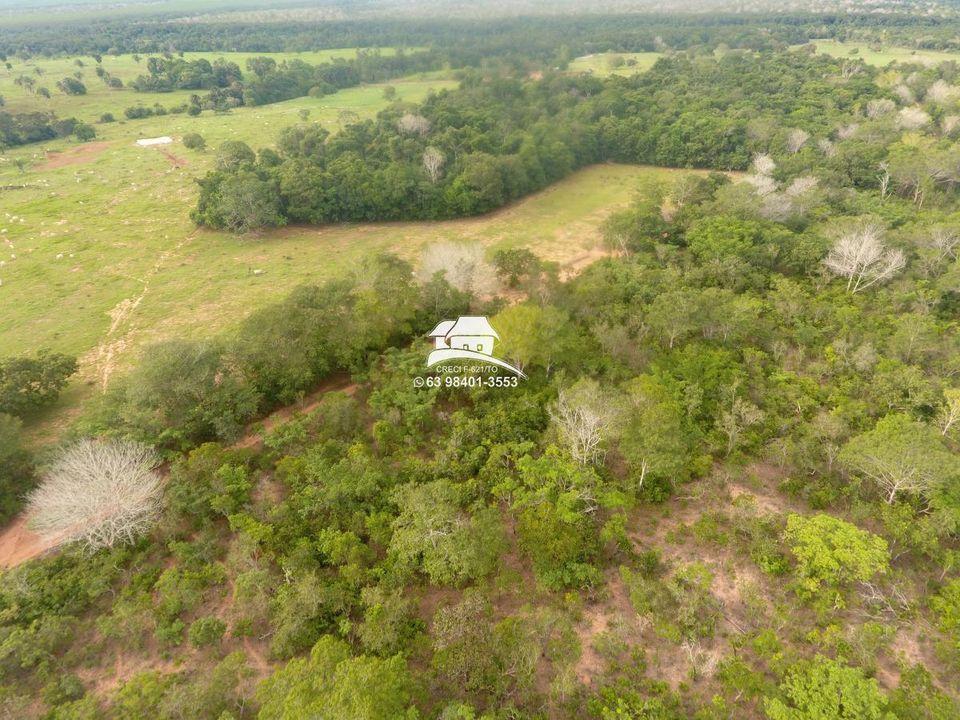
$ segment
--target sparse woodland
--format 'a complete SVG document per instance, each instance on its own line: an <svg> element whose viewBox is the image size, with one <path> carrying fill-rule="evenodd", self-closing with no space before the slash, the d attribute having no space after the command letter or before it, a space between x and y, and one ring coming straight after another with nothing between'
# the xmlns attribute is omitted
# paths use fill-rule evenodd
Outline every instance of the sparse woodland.
<svg viewBox="0 0 960 720"><path fill-rule="evenodd" d="M528 248L488 253L471 242L436 242L414 260L376 253L338 279L299 287L281 302L254 307L229 333L159 341L74 420L61 443L29 453L19 433L60 392L77 366L69 357L31 351L0 363L0 513L12 518L27 490L27 511L58 549L0 574L0 717L64 720L206 719L477 720L588 718L599 720L949 720L960 717L960 339L960 65L870 67L861 61L749 44L762 32L747 22L739 47L728 25L705 22L695 52L675 52L633 77L570 76L532 50L522 71L511 61L464 62L460 87L330 132L305 118L259 149L234 141L215 149L216 169L200 180L196 222L248 233L278 224L464 217L500 207L591 163L613 160L706 170L650 187L603 223L604 258L565 278ZM514 388L417 387L429 348L425 336L439 319L485 314L500 336L495 352L529 376ZM243 71L263 91L292 70L254 63ZM177 82L190 69L167 57L144 82ZM604 43L600 17L579 31ZM534 50L553 38L556 20L530 42ZM867 32L862 17L845 30Z"/></svg>

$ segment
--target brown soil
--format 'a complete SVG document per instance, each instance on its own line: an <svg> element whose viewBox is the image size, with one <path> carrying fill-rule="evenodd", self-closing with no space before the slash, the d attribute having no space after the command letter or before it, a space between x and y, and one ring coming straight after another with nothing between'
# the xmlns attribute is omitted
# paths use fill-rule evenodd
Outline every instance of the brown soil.
<svg viewBox="0 0 960 720"><path fill-rule="evenodd" d="M52 541L33 532L27 527L28 519L25 515L20 515L11 522L0 534L0 568L12 568L49 550L53 547Z"/></svg>
<svg viewBox="0 0 960 720"><path fill-rule="evenodd" d="M187 160L178 156L167 150L160 148L159 152L166 157L174 168L184 168L189 164Z"/></svg>
<svg viewBox="0 0 960 720"><path fill-rule="evenodd" d="M29 519L24 513L12 520L0 533L0 568L12 568L41 555L55 548L57 544L56 538L44 538L30 530L27 525ZM306 413L316 408L325 393L335 391L342 391L352 395L358 386L350 382L348 376L334 376L299 403L281 409L249 428L246 435L233 446L237 448L247 448L258 447L262 442L262 431L267 431L298 413ZM266 494L277 492L277 488L268 485L259 491Z"/></svg>
<svg viewBox="0 0 960 720"><path fill-rule="evenodd" d="M46 161L34 167L35 170L50 170L80 164L84 164L92 161L106 150L113 143L106 141L89 142L61 151L48 151Z"/></svg>
<svg viewBox="0 0 960 720"><path fill-rule="evenodd" d="M330 392L341 391L353 396L359 386L355 383L351 383L347 375L338 375L330 378L314 391L297 403L280 409L258 422L248 427L244 436L233 445L234 449L255 448L262 446L263 436L278 425L288 421L296 414L308 414L317 408L322 400L324 395Z"/></svg>

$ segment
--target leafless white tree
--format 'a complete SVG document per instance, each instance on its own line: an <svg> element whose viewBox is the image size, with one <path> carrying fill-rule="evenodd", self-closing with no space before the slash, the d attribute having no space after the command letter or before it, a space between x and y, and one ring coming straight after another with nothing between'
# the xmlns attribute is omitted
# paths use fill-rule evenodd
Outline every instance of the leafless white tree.
<svg viewBox="0 0 960 720"><path fill-rule="evenodd" d="M809 175L803 175L795 178L787 188L785 192L788 196L796 198L801 196L817 188L819 182L816 177Z"/></svg>
<svg viewBox="0 0 960 720"><path fill-rule="evenodd" d="M770 155L766 153L758 153L753 156L752 166L754 174L767 176L772 174L776 168L776 164Z"/></svg>
<svg viewBox="0 0 960 720"><path fill-rule="evenodd" d="M66 447L54 460L39 487L28 495L28 509L31 528L47 539L58 544L78 542L91 551L133 541L153 524L161 508L162 481L156 471L160 459L152 449L142 444L129 441L102 441L85 439Z"/></svg>
<svg viewBox="0 0 960 720"><path fill-rule="evenodd" d="M407 113L397 120L397 127L400 132L404 134L425 136L430 131L431 125L429 120L422 116L410 113Z"/></svg>
<svg viewBox="0 0 960 720"><path fill-rule="evenodd" d="M847 290L853 294L895 276L905 265L905 257L903 252L898 249L890 249L882 241L884 230L879 224L868 222L841 235L824 260L826 267L835 274L848 279Z"/></svg>
<svg viewBox="0 0 960 720"><path fill-rule="evenodd" d="M897 119L897 124L899 128L909 130L916 130L928 125L931 121L931 116L919 107L912 106L903 108L898 114Z"/></svg>
<svg viewBox="0 0 960 720"><path fill-rule="evenodd" d="M843 61L841 68L841 77L844 79L848 79L857 75L863 71L863 64L857 61Z"/></svg>
<svg viewBox="0 0 960 720"><path fill-rule="evenodd" d="M880 173L879 178L881 198L885 198L888 194L891 181L891 176L889 168L889 162L884 161L879 164Z"/></svg>
<svg viewBox="0 0 960 720"><path fill-rule="evenodd" d="M837 135L838 139L843 140L853 138L857 133L859 129L859 125L856 123L851 123L846 125L842 126L837 129Z"/></svg>
<svg viewBox="0 0 960 720"><path fill-rule="evenodd" d="M875 119L887 115L896 109L896 103L888 98L870 100L866 106L865 111L868 118Z"/></svg>
<svg viewBox="0 0 960 720"><path fill-rule="evenodd" d="M835 156L837 151L835 144L827 138L822 138L817 141L818 149L828 158Z"/></svg>
<svg viewBox="0 0 960 720"><path fill-rule="evenodd" d="M744 430L762 421L764 417L763 411L752 403L736 395L736 387L732 387L728 392L728 405L721 414L719 428L727 437L727 456L735 449Z"/></svg>
<svg viewBox="0 0 960 720"><path fill-rule="evenodd" d="M945 136L953 136L956 131L960 128L960 116L956 115L946 115L941 121L941 127L942 131Z"/></svg>
<svg viewBox="0 0 960 720"><path fill-rule="evenodd" d="M476 296L489 295L499 288L495 269L485 260L483 247L478 243L448 242L439 242L429 245L424 251L417 275L422 282L428 282L437 272L442 272L445 278L453 287Z"/></svg>
<svg viewBox="0 0 960 720"><path fill-rule="evenodd" d="M920 264L925 274L930 275L936 272L947 262L958 259L957 250L960 245L960 236L954 229L941 227L935 229L928 235L920 239L918 251Z"/></svg>
<svg viewBox="0 0 960 720"><path fill-rule="evenodd" d="M955 100L960 92L956 87L950 85L945 81L941 79L934 82L927 90L924 100L940 104L945 104Z"/></svg>
<svg viewBox="0 0 960 720"><path fill-rule="evenodd" d="M442 152L436 147L430 146L425 149L422 159L424 169L430 178L431 182L436 183L442 175L443 169L446 159Z"/></svg>
<svg viewBox="0 0 960 720"><path fill-rule="evenodd" d="M786 140L787 148L790 153L795 154L801 150L809 139L810 137L809 133L799 128L790 130Z"/></svg>
<svg viewBox="0 0 960 720"><path fill-rule="evenodd" d="M765 197L774 193L777 188L777 183L770 175L752 174L745 177L746 181L752 185L756 194L761 197Z"/></svg>
<svg viewBox="0 0 960 720"><path fill-rule="evenodd" d="M582 466L602 460L604 455L603 445L613 419L612 404L595 381L587 380L578 383L571 388L561 390L555 405L550 408L550 415L556 427L561 440L573 459Z"/></svg>
<svg viewBox="0 0 960 720"><path fill-rule="evenodd" d="M942 437L948 435L951 431L960 421L960 389L952 388L944 390L944 404L941 408L936 420L936 423L941 432Z"/></svg>
<svg viewBox="0 0 960 720"><path fill-rule="evenodd" d="M910 88L903 84L899 84L894 87L894 91L900 99L902 104L907 105L913 104L915 101L915 97L913 92Z"/></svg>

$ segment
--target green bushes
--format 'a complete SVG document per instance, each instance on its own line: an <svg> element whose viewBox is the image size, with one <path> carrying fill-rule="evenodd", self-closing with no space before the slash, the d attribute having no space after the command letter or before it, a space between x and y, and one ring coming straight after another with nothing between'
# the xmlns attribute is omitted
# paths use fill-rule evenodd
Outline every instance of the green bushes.
<svg viewBox="0 0 960 720"><path fill-rule="evenodd" d="M182 137L182 142L185 147L192 150L203 150L206 146L206 142L202 135L198 133L187 133Z"/></svg>
<svg viewBox="0 0 960 720"><path fill-rule="evenodd" d="M890 556L886 540L837 518L824 514L808 517L792 514L788 517L785 538L797 561L797 570L800 593L808 597L822 597L821 590L838 591L853 582L870 580L873 576L888 572Z"/></svg>
<svg viewBox="0 0 960 720"><path fill-rule="evenodd" d="M54 402L57 398L69 379L77 370L76 359L62 354L40 351L35 357L21 356L0 359L0 413L21 416Z"/></svg>
<svg viewBox="0 0 960 720"><path fill-rule="evenodd" d="M21 507L23 498L33 485L33 465L30 455L21 445L21 420L0 412L0 522L4 522L16 513Z"/></svg>

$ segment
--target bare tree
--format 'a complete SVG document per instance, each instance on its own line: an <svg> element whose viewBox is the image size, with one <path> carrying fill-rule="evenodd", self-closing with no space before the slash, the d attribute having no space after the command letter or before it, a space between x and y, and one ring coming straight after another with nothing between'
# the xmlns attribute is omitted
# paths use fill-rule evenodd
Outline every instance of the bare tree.
<svg viewBox="0 0 960 720"><path fill-rule="evenodd" d="M903 84L899 84L894 89L894 91L898 96L902 104L907 105L911 104L915 102L915 96L910 88Z"/></svg>
<svg viewBox="0 0 960 720"><path fill-rule="evenodd" d="M896 103L888 98L871 100L867 103L865 111L868 118L875 119L887 115L896 109Z"/></svg>
<svg viewBox="0 0 960 720"><path fill-rule="evenodd" d="M951 136L960 128L960 116L956 115L946 115L941 121L941 128L944 135Z"/></svg>
<svg viewBox="0 0 960 720"><path fill-rule="evenodd" d="M595 381L585 380L578 383L571 388L560 390L556 404L550 410L550 415L565 446L572 458L582 466L602 460L604 455L603 445L613 418L612 404Z"/></svg>
<svg viewBox="0 0 960 720"><path fill-rule="evenodd" d="M435 147L431 146L425 149L422 159L424 169L430 178L431 182L435 183L440 179L446 159L442 152Z"/></svg>
<svg viewBox="0 0 960 720"><path fill-rule="evenodd" d="M809 139L810 137L809 133L801 129L797 128L790 131L787 137L787 148L790 153L795 154L801 150Z"/></svg>
<svg viewBox="0 0 960 720"><path fill-rule="evenodd" d="M843 140L849 139L855 136L859 129L859 125L856 123L851 123L846 125L842 126L837 129L837 135L838 139Z"/></svg>
<svg viewBox="0 0 960 720"><path fill-rule="evenodd" d="M897 120L898 127L902 129L913 130L919 129L931 123L931 116L919 107L905 107L898 113Z"/></svg>
<svg viewBox="0 0 960 720"><path fill-rule="evenodd" d="M423 116L407 113L397 120L397 128L403 134L424 136L429 132L431 125L428 119Z"/></svg>
<svg viewBox="0 0 960 720"><path fill-rule="evenodd" d="M934 82L927 90L925 94L925 101L932 102L939 104L946 104L956 99L958 94L958 88L950 85L945 81L941 79Z"/></svg>
<svg viewBox="0 0 960 720"><path fill-rule="evenodd" d="M960 235L955 231L949 228L936 228L930 234L919 241L918 255L920 264L925 274L929 276L935 273L947 262L957 259L957 249L960 244Z"/></svg>
<svg viewBox="0 0 960 720"><path fill-rule="evenodd" d="M953 428L960 420L960 389L948 388L943 392L945 402L938 414L936 419L936 423L941 432L941 436L947 436Z"/></svg>
<svg viewBox="0 0 960 720"><path fill-rule="evenodd" d="M879 178L881 198L885 198L888 193L891 180L891 176L889 168L889 162L884 161L879 164L880 173Z"/></svg>
<svg viewBox="0 0 960 720"><path fill-rule="evenodd" d="M835 156L837 151L835 144L827 138L822 138L817 141L818 149L828 158Z"/></svg>
<svg viewBox="0 0 960 720"><path fill-rule="evenodd" d="M905 265L905 257L903 251L887 248L882 241L884 229L877 223L866 223L841 235L824 260L826 267L835 274L848 279L847 290L853 294L895 276Z"/></svg>
<svg viewBox="0 0 960 720"><path fill-rule="evenodd" d="M478 243L438 242L427 247L422 257L418 275L422 282L427 282L437 273L443 273L445 278L453 287L476 296L489 295L499 288L495 269L485 260L483 247Z"/></svg>
<svg viewBox="0 0 960 720"><path fill-rule="evenodd" d="M760 175L767 176L772 174L776 168L776 164L770 155L766 153L758 153L753 156L752 167L755 175Z"/></svg>
<svg viewBox="0 0 960 720"><path fill-rule="evenodd" d="M156 470L160 460L152 449L139 443L127 441L102 441L85 439L65 448L54 460L39 487L28 495L29 525L45 538L58 544L78 542L91 551L133 541L153 524L160 510L162 486Z"/></svg>
<svg viewBox="0 0 960 720"><path fill-rule="evenodd" d="M719 428L727 437L726 455L730 455L736 447L744 431L762 421L764 417L763 411L752 403L736 395L737 387L735 384L727 393L730 405L720 414Z"/></svg>

